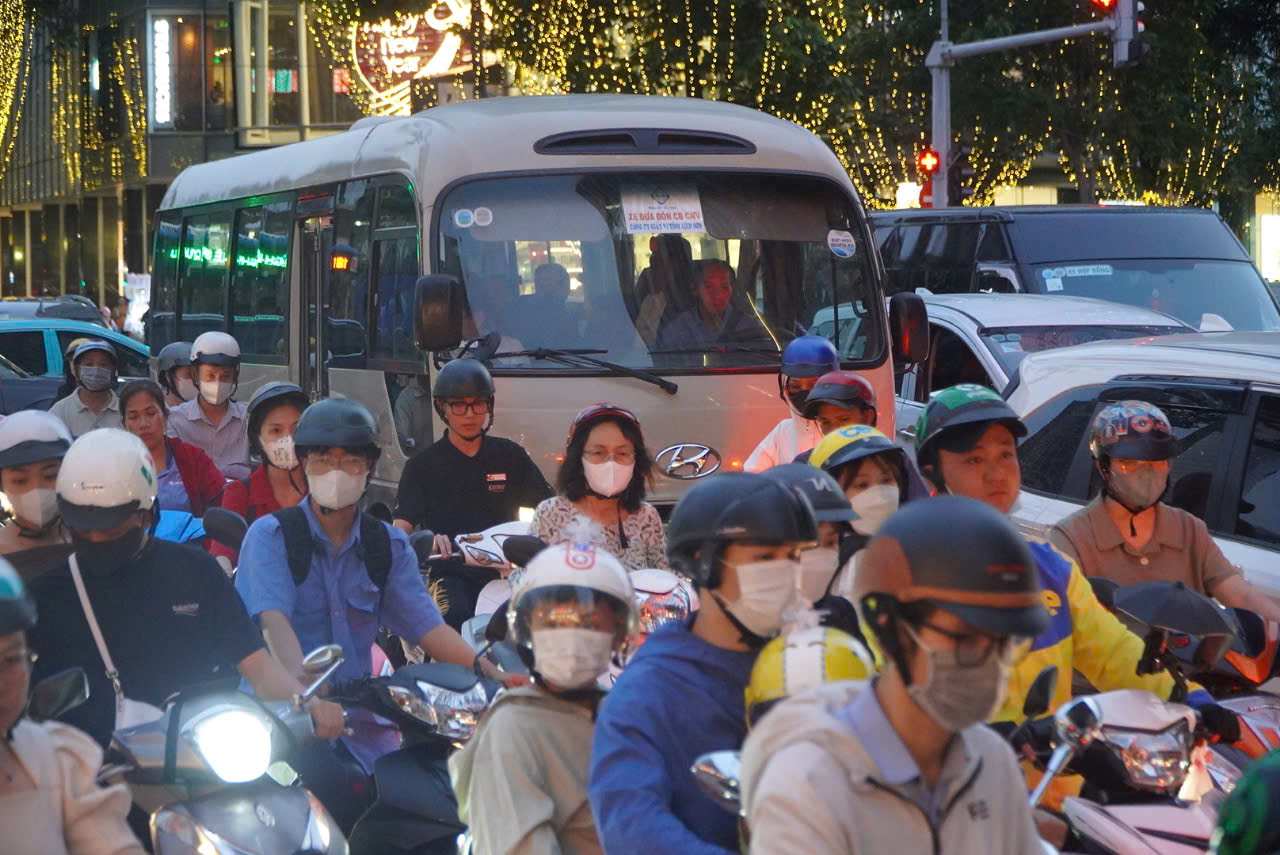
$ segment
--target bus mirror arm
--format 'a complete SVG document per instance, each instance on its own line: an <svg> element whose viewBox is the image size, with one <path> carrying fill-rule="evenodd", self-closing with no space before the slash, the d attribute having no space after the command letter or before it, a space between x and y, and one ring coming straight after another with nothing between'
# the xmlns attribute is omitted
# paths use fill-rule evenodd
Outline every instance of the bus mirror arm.
<svg viewBox="0 0 1280 855"><path fill-rule="evenodd" d="M928 359L930 342L927 308L921 297L914 293L902 292L892 295L889 301L889 322L891 334L892 354L895 370L900 366L922 363Z"/></svg>
<svg viewBox="0 0 1280 855"><path fill-rule="evenodd" d="M419 349L429 352L447 351L457 348L462 340L463 317L466 310L466 296L462 283L453 276L437 274L420 277L415 284L414 309L415 337Z"/></svg>

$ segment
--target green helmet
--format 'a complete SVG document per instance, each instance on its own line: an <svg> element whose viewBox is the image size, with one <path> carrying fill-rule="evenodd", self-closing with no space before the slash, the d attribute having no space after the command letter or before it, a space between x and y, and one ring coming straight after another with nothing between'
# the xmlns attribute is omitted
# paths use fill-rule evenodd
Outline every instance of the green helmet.
<svg viewBox="0 0 1280 855"><path fill-rule="evenodd" d="M1274 752L1252 765L1236 785L1219 812L1217 826L1212 837L1210 851L1219 855L1253 855L1257 853L1270 853L1280 850L1280 812L1272 806L1280 802L1280 752Z"/></svg>
<svg viewBox="0 0 1280 855"><path fill-rule="evenodd" d="M995 422L1005 423L1016 438L1024 437L1027 432L1025 425L1004 399L990 388L976 384L960 384L934 392L916 424L915 444L917 460L922 467L936 462L936 441L943 433L958 427L980 423Z"/></svg>

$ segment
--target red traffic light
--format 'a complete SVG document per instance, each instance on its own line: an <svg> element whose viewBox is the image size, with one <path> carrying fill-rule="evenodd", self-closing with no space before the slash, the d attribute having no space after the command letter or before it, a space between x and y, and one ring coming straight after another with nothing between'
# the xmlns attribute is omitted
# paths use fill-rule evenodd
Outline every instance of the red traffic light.
<svg viewBox="0 0 1280 855"><path fill-rule="evenodd" d="M931 176L937 172L941 162L938 152L932 148L926 148L921 150L917 157L917 164L920 171L927 176Z"/></svg>
<svg viewBox="0 0 1280 855"><path fill-rule="evenodd" d="M1115 10L1118 0L1090 0L1091 4L1097 9L1106 14L1110 14Z"/></svg>

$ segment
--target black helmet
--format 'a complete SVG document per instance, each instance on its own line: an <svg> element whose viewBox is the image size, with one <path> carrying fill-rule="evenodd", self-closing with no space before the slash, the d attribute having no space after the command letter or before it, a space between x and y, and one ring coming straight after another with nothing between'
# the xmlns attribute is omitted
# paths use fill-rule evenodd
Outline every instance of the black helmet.
<svg viewBox="0 0 1280 855"><path fill-rule="evenodd" d="M1106 405L1096 415L1091 426L1089 445L1092 456L1101 464L1113 458L1154 461L1169 460L1178 454L1178 442L1173 434L1170 421L1161 409L1145 401L1127 400Z"/></svg>
<svg viewBox="0 0 1280 855"><path fill-rule="evenodd" d="M261 455L259 437L262 423L266 416L277 404L288 403L294 404L301 411L305 411L309 403L308 397L298 385L283 381L274 381L265 384L257 389L249 401L246 412L248 439L253 454Z"/></svg>
<svg viewBox="0 0 1280 855"><path fill-rule="evenodd" d="M893 631L886 618L893 612L885 607L888 598L898 605L924 601L950 612L976 628L1000 636L1035 637L1048 626L1048 616L1042 603L1038 567L1025 541L1004 515L982 502L964 497L946 495L908 504L886 521L862 554L853 584L855 603L861 605L881 644L893 650Z"/></svg>
<svg viewBox="0 0 1280 855"><path fill-rule="evenodd" d="M35 604L28 594L20 576L7 560L0 558L0 636L28 630L35 626L37 616Z"/></svg>
<svg viewBox="0 0 1280 855"><path fill-rule="evenodd" d="M945 432L962 426L996 422L1005 424L1017 440L1027 434L1026 426L1004 399L991 389L977 384L959 384L934 393L917 422L915 439L917 460L922 467L936 463L937 439Z"/></svg>
<svg viewBox="0 0 1280 855"><path fill-rule="evenodd" d="M380 453L378 428L374 417L366 407L353 399L345 398L328 398L316 402L307 407L301 416L294 435L294 442L298 457L302 458L310 450L338 447L350 451L360 451L376 461Z"/></svg>
<svg viewBox="0 0 1280 855"><path fill-rule="evenodd" d="M763 480L764 475L739 472L723 472L697 482L681 498L671 513L666 532L666 548L669 561L674 570L691 578L697 577L698 551L714 530L713 526L720 511L754 482Z"/></svg>
<svg viewBox="0 0 1280 855"><path fill-rule="evenodd" d="M850 522L858 516L853 510L849 501L839 483L827 472L805 463L790 463L771 468L762 473L766 477L771 478L801 493L812 506L817 522L824 523Z"/></svg>
<svg viewBox="0 0 1280 855"><path fill-rule="evenodd" d="M438 372L432 391L434 400L470 397L492 399L495 393L493 380L488 370L481 361L470 358L459 358L448 363Z"/></svg>

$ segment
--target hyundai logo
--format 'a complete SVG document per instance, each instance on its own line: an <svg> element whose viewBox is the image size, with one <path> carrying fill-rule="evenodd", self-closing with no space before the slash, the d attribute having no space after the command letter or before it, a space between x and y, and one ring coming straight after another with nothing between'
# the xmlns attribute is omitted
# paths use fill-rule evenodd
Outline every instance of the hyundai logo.
<svg viewBox="0 0 1280 855"><path fill-rule="evenodd" d="M715 450L705 445L694 443L683 443L667 447L658 453L657 462L666 476L678 480L694 480L708 476L716 472L721 466L721 455Z"/></svg>

